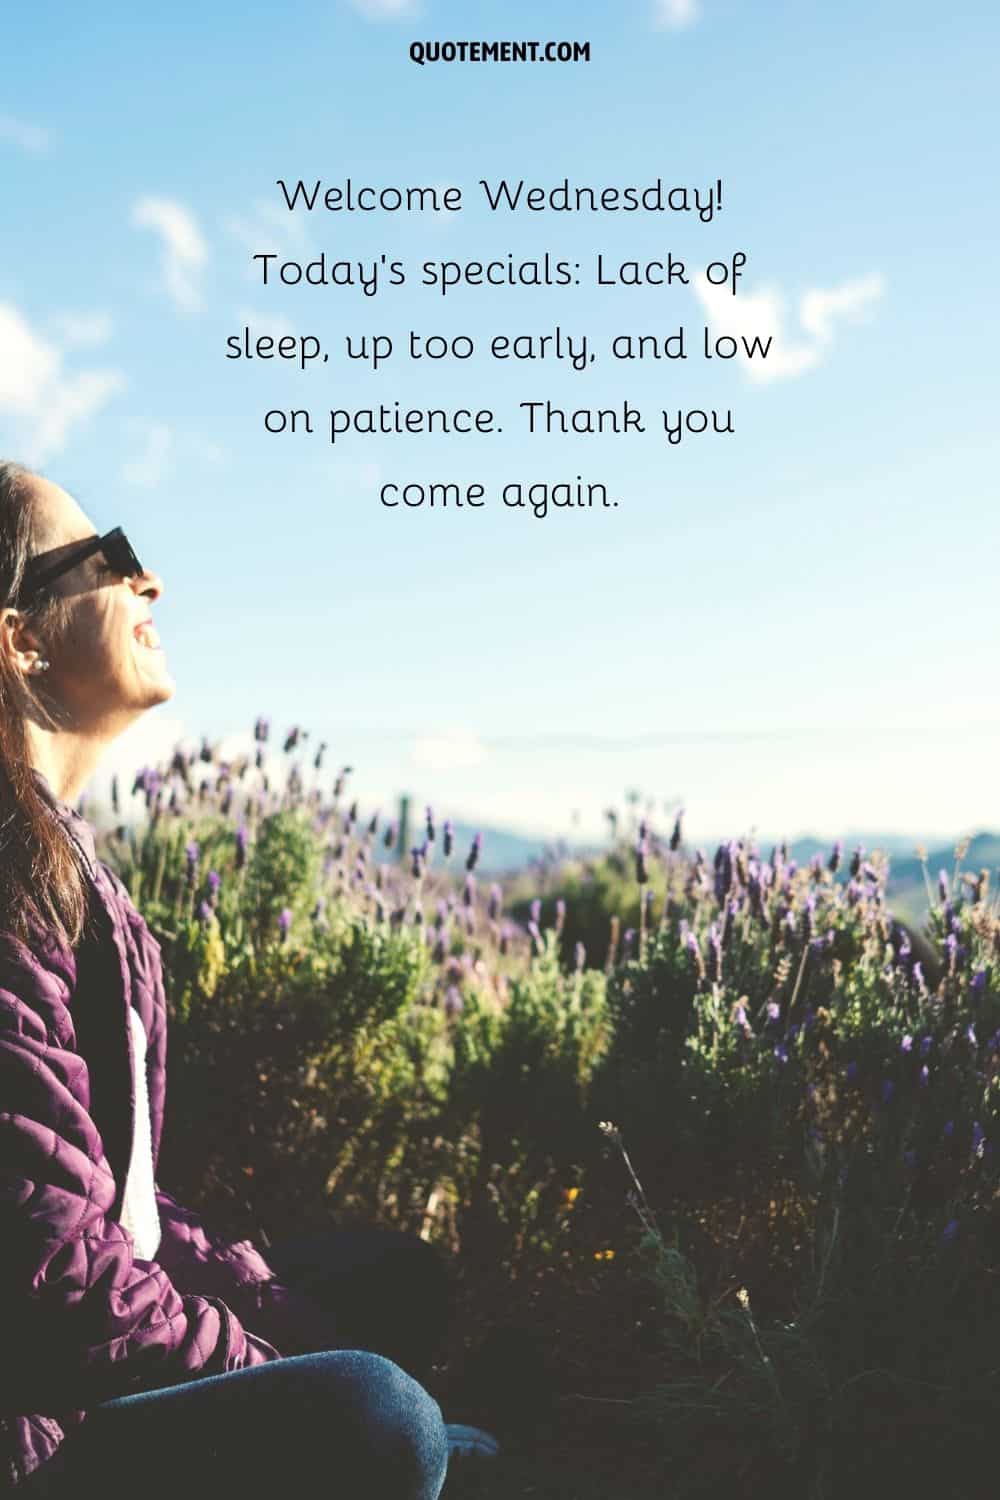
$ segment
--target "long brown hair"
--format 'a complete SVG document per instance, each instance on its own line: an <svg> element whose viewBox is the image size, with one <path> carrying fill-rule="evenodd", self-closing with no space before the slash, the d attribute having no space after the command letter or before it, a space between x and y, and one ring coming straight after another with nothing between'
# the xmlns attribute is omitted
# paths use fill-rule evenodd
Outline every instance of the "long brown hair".
<svg viewBox="0 0 1000 1500"><path fill-rule="evenodd" d="M40 791L32 770L26 724L29 716L52 722L40 698L0 649L0 929L23 939L40 926L72 946L80 939L86 911L86 888L83 872L71 840ZM0 462L0 610L13 607L28 560L38 545L32 471L16 463ZM63 611L60 600L45 596L24 610L40 628L59 628Z"/></svg>

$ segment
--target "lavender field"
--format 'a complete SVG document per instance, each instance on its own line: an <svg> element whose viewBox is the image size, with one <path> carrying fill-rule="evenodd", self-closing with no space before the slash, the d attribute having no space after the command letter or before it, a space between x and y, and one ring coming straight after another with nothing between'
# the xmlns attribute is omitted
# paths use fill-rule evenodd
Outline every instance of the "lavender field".
<svg viewBox="0 0 1000 1500"><path fill-rule="evenodd" d="M437 1371L441 1402L460 1414L471 1346L515 1332L533 1362L496 1391L510 1435L493 1473L449 1481L449 1495L729 1496L738 1485L811 1500L905 1484L908 1494L975 1495L1000 1407L996 1257L1000 1192L1000 917L988 868L920 863L926 927L893 914L884 856L837 845L799 864L790 851L737 838L709 850L688 847L683 817L619 819L603 851L585 858L551 855L500 881L482 879L483 840L456 841L451 823L428 808L405 831L352 799L350 768L332 768L299 729L276 742L258 720L254 754L226 765L208 743L115 788L112 808L90 808L106 851L164 947L172 1018L171 1090L160 1178L231 1231L260 1238L361 1218L415 1231L455 1255L462 1311Z"/></svg>

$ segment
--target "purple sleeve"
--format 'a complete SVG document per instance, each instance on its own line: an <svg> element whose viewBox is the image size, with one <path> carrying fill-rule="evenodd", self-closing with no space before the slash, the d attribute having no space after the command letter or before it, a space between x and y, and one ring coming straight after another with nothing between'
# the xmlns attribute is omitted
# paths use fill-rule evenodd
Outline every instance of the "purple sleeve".
<svg viewBox="0 0 1000 1500"><path fill-rule="evenodd" d="M277 1346L284 1356L336 1348L336 1332L332 1317L304 1294L282 1284L264 1258L249 1240L232 1243L211 1232L199 1216L158 1187L156 1194L162 1234L158 1257L179 1287L223 1298L245 1324Z"/></svg>

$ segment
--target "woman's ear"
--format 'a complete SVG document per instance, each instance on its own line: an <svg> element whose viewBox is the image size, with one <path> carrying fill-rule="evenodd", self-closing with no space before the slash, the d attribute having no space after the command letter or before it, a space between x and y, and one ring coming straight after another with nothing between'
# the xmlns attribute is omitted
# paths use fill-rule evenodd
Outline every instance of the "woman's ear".
<svg viewBox="0 0 1000 1500"><path fill-rule="evenodd" d="M34 627L24 612L11 608L0 609L0 652L7 664L24 677L37 675L48 667L43 644Z"/></svg>

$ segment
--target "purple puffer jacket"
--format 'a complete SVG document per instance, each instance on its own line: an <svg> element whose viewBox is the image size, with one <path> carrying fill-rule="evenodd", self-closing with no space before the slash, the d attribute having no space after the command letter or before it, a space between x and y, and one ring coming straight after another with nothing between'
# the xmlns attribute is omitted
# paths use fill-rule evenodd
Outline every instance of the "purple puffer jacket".
<svg viewBox="0 0 1000 1500"><path fill-rule="evenodd" d="M0 933L0 1491L14 1487L54 1453L67 1431L84 1420L86 1408L115 1397L254 1365L333 1344L330 1322L308 1299L280 1285L251 1243L224 1244L156 1185L162 1236L155 1263L136 1258L131 1237L117 1220L131 1148L136 1091L128 1029L128 1006L135 1005L148 1035L147 1076L154 1164L158 1156L165 1096L166 1013L159 947L115 874L96 859L93 832L39 780L39 785L76 845L91 880L91 901L107 937L100 945L103 967L77 970L76 955L47 935L26 944ZM81 1052L80 1035L86 1021L90 1067ZM92 1106L101 1092L100 1129Z"/></svg>

